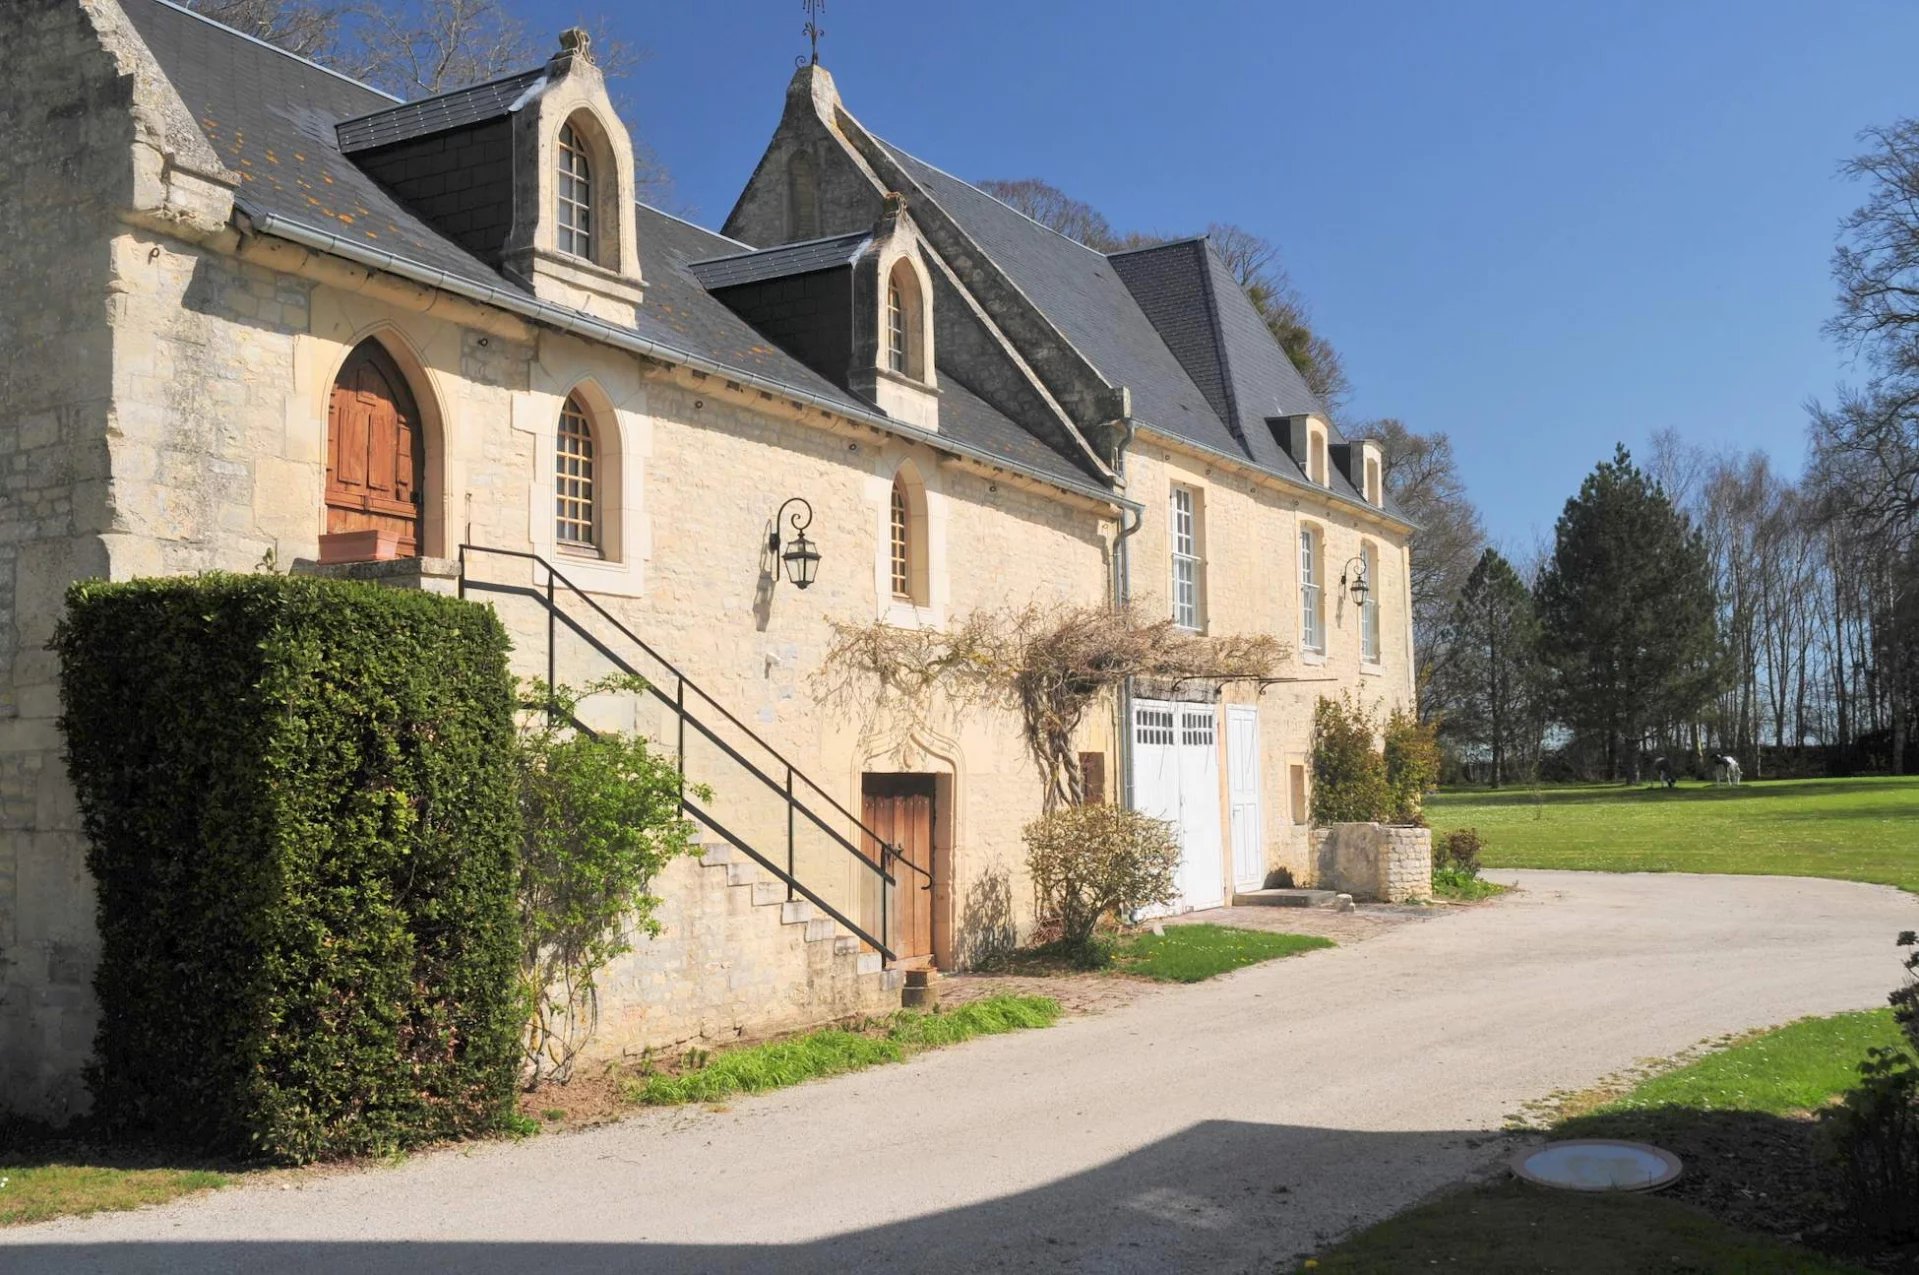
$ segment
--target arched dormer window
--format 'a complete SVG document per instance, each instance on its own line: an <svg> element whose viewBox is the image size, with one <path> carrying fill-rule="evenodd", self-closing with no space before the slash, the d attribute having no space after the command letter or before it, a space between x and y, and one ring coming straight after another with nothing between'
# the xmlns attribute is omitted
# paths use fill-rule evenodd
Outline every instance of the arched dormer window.
<svg viewBox="0 0 1919 1275"><path fill-rule="evenodd" d="M792 155L787 164L789 239L797 241L815 239L820 234L819 223L817 180L815 162L810 152L799 150Z"/></svg>
<svg viewBox="0 0 1919 1275"><path fill-rule="evenodd" d="M888 278L886 300L886 344L887 366L891 371L916 380L925 380L923 301L918 277L909 262L902 260L895 264Z"/></svg>
<svg viewBox="0 0 1919 1275"><path fill-rule="evenodd" d="M1329 486L1328 461L1328 446L1325 431L1315 428L1310 431L1309 479L1320 486Z"/></svg>
<svg viewBox="0 0 1919 1275"><path fill-rule="evenodd" d="M603 546L603 478L600 452L591 420L577 395L569 395L562 409L556 434L554 462L555 488L555 540L562 547L599 553Z"/></svg>
<svg viewBox="0 0 1919 1275"><path fill-rule="evenodd" d="M930 596L928 558L926 500L924 487L911 465L905 465L895 474L889 495L888 524L885 567L888 590L892 603L926 607Z"/></svg>
<svg viewBox="0 0 1919 1275"><path fill-rule="evenodd" d="M561 126L558 138L556 165L556 219L558 248L561 252L594 261L593 175L587 140L571 120Z"/></svg>

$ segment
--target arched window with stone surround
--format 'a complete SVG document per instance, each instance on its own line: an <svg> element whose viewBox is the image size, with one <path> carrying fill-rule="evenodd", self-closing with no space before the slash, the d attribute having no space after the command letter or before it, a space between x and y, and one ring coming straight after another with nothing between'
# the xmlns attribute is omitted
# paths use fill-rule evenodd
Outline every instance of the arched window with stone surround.
<svg viewBox="0 0 1919 1275"><path fill-rule="evenodd" d="M593 165L587 139L570 119L560 128L556 156L556 210L557 242L560 252L589 260L595 260L594 241Z"/></svg>
<svg viewBox="0 0 1919 1275"><path fill-rule="evenodd" d="M918 277L909 261L901 260L895 264L887 279L885 315L886 366L895 373L917 380L926 380L924 345L923 299Z"/></svg>
<svg viewBox="0 0 1919 1275"><path fill-rule="evenodd" d="M555 491L555 540L559 546L577 551L601 552L604 542L602 457L592 419L577 395L569 395L562 409L557 430L554 459Z"/></svg>
<svg viewBox="0 0 1919 1275"><path fill-rule="evenodd" d="M909 463L901 466L894 476L889 495L885 566L888 588L893 602L922 606L929 605L930 585L925 488L914 467Z"/></svg>

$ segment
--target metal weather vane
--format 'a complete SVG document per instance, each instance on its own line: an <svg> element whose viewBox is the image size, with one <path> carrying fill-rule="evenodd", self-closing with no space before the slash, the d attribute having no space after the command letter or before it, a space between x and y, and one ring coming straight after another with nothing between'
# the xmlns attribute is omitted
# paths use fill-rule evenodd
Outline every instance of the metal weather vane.
<svg viewBox="0 0 1919 1275"><path fill-rule="evenodd" d="M825 0L802 0L802 6L808 17L802 33L808 38L810 47L810 65L819 65L818 47L819 41L826 33L819 20L826 6Z"/></svg>

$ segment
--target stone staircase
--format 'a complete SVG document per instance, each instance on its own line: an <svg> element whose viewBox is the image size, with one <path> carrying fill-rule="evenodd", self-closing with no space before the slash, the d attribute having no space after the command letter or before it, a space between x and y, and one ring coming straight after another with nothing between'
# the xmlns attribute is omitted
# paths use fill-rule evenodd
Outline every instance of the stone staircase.
<svg viewBox="0 0 1919 1275"><path fill-rule="evenodd" d="M600 978L601 1021L590 1053L596 1057L677 1052L696 1045L705 1048L818 1027L857 1016L887 1013L900 1008L905 971L885 968L881 956L806 899L789 899L786 885L729 843L708 841L699 854L672 861L653 884L662 931L656 938L637 937L633 951L617 960Z"/></svg>

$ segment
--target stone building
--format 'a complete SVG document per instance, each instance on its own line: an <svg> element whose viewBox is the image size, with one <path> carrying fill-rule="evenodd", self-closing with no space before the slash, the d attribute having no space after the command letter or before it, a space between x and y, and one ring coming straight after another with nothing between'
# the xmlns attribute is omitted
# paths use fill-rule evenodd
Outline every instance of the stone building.
<svg viewBox="0 0 1919 1275"><path fill-rule="evenodd" d="M1392 705L1412 697L1406 521L1385 498L1378 446L1340 437L1204 238L1109 257L1082 247L866 131L819 66L792 78L782 120L721 234L636 203L631 148L583 35L570 31L545 66L424 101L404 103L158 0L16 0L0 9L11 70L0 90L0 815L0 1105L49 1114L75 1109L94 1028L92 896L58 733L57 671L45 645L71 581L279 565L492 600L514 636L520 672L578 683L624 670L652 688L588 701L595 721L650 732L715 793L696 809L711 848L661 881L666 928L606 980L604 1049L659 1047L802 1025L887 1002L903 964L963 965L1032 925L1018 832L1041 802L1016 720L984 709L910 724L821 693L818 671L837 622L937 626L980 607L1130 602L1201 632L1277 634L1292 653L1274 686L1136 687L1078 742L1101 791L1179 823L1184 907L1213 907L1281 867L1310 880L1306 756L1313 699L1344 687Z"/></svg>

